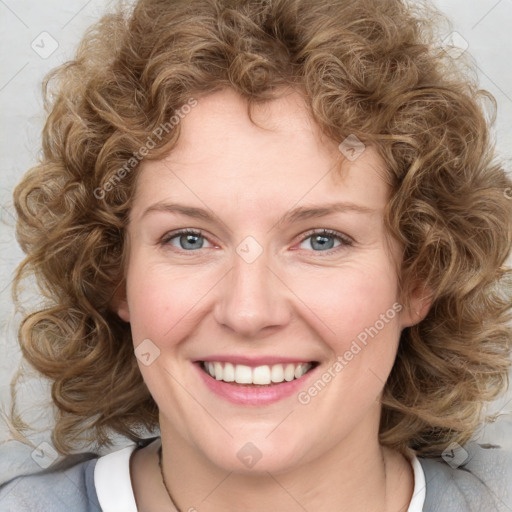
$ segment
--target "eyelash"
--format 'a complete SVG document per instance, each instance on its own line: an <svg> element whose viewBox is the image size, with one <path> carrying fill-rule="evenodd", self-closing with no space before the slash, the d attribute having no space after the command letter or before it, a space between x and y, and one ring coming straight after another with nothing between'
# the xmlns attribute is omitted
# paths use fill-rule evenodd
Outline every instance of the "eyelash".
<svg viewBox="0 0 512 512"><path fill-rule="evenodd" d="M312 236L317 235L334 238L342 242L339 246L325 251L312 251L319 254L325 253L324 254L330 255L338 251L354 245L354 241L347 236L335 231L326 229L308 231L299 242L300 244ZM188 229L184 229L166 234L158 244L162 246L168 246L171 240L181 235L189 235L199 236L207 239L200 230ZM192 253L197 251L188 251L174 247L172 247L180 252Z"/></svg>

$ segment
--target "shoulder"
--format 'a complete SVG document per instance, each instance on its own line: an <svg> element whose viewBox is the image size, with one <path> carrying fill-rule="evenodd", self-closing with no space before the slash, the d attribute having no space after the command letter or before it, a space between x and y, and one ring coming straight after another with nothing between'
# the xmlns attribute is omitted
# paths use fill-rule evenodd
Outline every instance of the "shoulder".
<svg viewBox="0 0 512 512"><path fill-rule="evenodd" d="M35 474L19 476L0 486L0 511L5 512L30 512L36 510L40 512L101 512L94 485L94 470L98 457L94 454L89 453L71 457L57 468L52 467L50 471L46 470Z"/></svg>
<svg viewBox="0 0 512 512"><path fill-rule="evenodd" d="M493 445L481 445L474 443L462 447L455 444L443 453L443 457L438 459L419 458L425 475L426 494L424 512L443 512L447 510L455 512L510 511L512 507L512 452Z"/></svg>

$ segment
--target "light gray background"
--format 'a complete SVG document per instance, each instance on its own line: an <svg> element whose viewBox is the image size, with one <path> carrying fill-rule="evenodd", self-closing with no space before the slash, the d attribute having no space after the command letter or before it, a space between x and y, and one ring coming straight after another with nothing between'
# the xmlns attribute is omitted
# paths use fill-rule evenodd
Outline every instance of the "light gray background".
<svg viewBox="0 0 512 512"><path fill-rule="evenodd" d="M111 3L104 0L43 0L0 0L0 41L1 45L0 104L2 115L0 143L0 353L0 400L6 409L10 406L9 383L21 358L15 337L18 319L14 314L10 294L10 285L14 269L23 256L15 240L13 230L14 216L12 204L12 190L25 171L34 164L40 148L40 134L44 120L40 88L41 79L50 69L72 57L75 48L84 30L98 18ZM512 148L510 143L512 132L512 67L509 62L512 51L512 0L479 0L471 3L466 0L436 0L436 4L450 17L453 26L441 28L439 36L441 41L454 30L466 40L477 63L481 86L493 93L498 102L498 115L495 132L498 150L508 169L512 169ZM33 448L12 440L8 425L0 418L0 483L17 474L35 472L41 469L30 456ZM22 393L22 398L27 419L37 419L36 425L47 429L39 434L29 436L34 447L45 441L50 443L51 410L48 406L48 386L39 378L26 379ZM478 437L479 441L500 444L512 449L512 391L507 396L494 404L492 409L503 413L496 423L483 427ZM114 447L127 445L126 440L116 436ZM48 56L53 44L59 46Z"/></svg>

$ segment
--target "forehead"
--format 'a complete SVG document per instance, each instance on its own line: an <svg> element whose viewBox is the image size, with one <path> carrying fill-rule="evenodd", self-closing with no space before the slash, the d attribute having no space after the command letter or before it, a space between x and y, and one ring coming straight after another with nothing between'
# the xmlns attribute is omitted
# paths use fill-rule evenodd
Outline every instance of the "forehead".
<svg viewBox="0 0 512 512"><path fill-rule="evenodd" d="M179 141L168 156L158 161L144 161L139 168L134 206L135 213L145 204L168 198L185 198L196 204L211 201L213 197L220 203L227 201L255 211L264 207L281 203L287 205L300 202L332 202L343 199L339 194L348 194L367 203L373 208L383 206L387 196L387 188L384 182L384 164L373 148L368 148L353 162L345 159L338 148L338 143L327 138L312 120L301 96L296 92L290 91L267 103L255 105L251 113L257 125L252 123L247 113L247 102L229 88L198 99L198 103L181 121Z"/></svg>
<svg viewBox="0 0 512 512"><path fill-rule="evenodd" d="M241 165L250 160L250 165L257 169L259 161L253 162L254 152L258 153L262 163L274 153L279 152L282 161L295 155L309 156L314 154L316 157L339 156L335 143L324 136L319 128L310 117L303 97L293 90L282 88L273 100L252 106L251 112L254 124L247 113L248 103L232 89L226 88L220 91L199 98L197 104L181 121L179 141L172 151L171 159L177 164L183 156L184 161L214 158L221 164L226 160L238 159ZM287 153L286 149L294 149L293 153Z"/></svg>

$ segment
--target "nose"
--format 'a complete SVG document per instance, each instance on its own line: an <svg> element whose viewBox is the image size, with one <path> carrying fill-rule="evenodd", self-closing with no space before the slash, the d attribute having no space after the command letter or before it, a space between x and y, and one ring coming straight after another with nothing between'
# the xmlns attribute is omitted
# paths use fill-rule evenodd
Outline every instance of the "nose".
<svg viewBox="0 0 512 512"><path fill-rule="evenodd" d="M289 323L291 315L291 309L289 300L290 292L287 286L269 266L265 252L250 264L236 253L232 269L223 281L217 299L214 311L215 318L218 323L244 338L253 338L261 335L261 333L281 328Z"/></svg>

